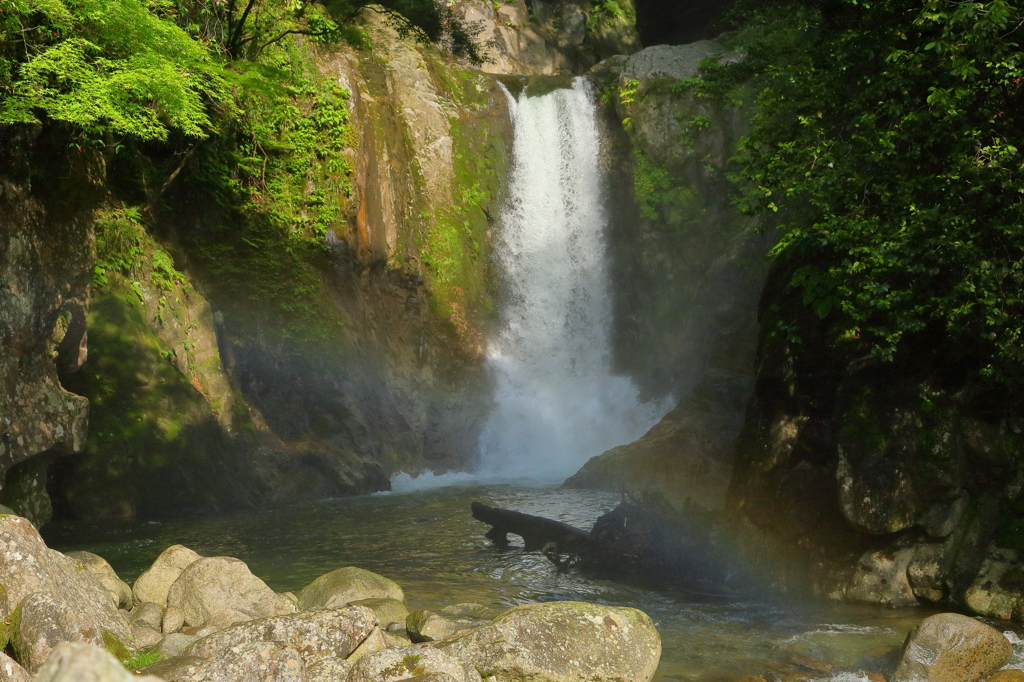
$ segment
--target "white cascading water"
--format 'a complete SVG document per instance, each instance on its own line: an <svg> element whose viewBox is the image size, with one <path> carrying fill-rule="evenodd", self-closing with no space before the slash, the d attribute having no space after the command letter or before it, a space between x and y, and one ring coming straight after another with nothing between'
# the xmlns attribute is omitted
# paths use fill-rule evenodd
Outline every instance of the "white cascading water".
<svg viewBox="0 0 1024 682"><path fill-rule="evenodd" d="M659 406L640 404L637 389L629 378L611 375L610 335L612 312L604 240L606 221L602 195L599 136L592 92L586 80L577 77L571 89L558 89L544 96L508 98L514 126L513 167L510 176L508 202L501 215L501 231L496 248L505 293L499 334L488 341L487 362L496 382L495 407L481 435L481 475L558 481L572 475L591 457L641 436L661 415Z"/></svg>

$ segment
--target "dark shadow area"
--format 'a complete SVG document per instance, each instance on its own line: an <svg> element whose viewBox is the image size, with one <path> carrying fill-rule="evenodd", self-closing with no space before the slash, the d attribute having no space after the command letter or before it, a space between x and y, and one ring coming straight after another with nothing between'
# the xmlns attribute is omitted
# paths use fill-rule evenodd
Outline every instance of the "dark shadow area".
<svg viewBox="0 0 1024 682"><path fill-rule="evenodd" d="M731 27L723 21L723 16L733 4L733 0L636 0L637 29L642 43L645 47L662 44L683 44L714 37Z"/></svg>

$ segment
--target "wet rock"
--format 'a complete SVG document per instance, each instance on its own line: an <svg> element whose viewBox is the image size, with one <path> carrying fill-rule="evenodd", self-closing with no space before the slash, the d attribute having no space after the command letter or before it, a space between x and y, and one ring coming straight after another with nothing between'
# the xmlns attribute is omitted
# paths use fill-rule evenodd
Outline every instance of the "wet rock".
<svg viewBox="0 0 1024 682"><path fill-rule="evenodd" d="M136 649L149 649L157 646L164 638L162 634L156 629L146 626L136 626L132 628L132 642Z"/></svg>
<svg viewBox="0 0 1024 682"><path fill-rule="evenodd" d="M215 633L203 638L189 646L183 654L208 658L218 658L222 652L230 648L255 642L280 642L287 643L299 651L306 662L311 663L324 658L346 659L377 626L376 616L368 608L360 606L348 606L342 608L299 613L250 621Z"/></svg>
<svg viewBox="0 0 1024 682"><path fill-rule="evenodd" d="M480 604L472 603L460 603L441 608L438 613L446 617L458 620L459 619L482 621L489 621L498 617L503 612Z"/></svg>
<svg viewBox="0 0 1024 682"><path fill-rule="evenodd" d="M194 627L209 627L220 629L253 619L284 615L295 612L295 607L290 601L274 592L261 580L252 574L243 561L229 557L210 557L197 560L184 569L168 590L167 604L181 609L186 625Z"/></svg>
<svg viewBox="0 0 1024 682"><path fill-rule="evenodd" d="M147 627L158 631L162 628L163 614L163 610L158 604L151 602L142 602L135 607L131 613L130 624L134 627Z"/></svg>
<svg viewBox="0 0 1024 682"><path fill-rule="evenodd" d="M413 678L419 679L426 675L437 674L449 675L458 682L480 682L481 677L473 665L425 645L421 644L403 648L387 649L363 658L354 665L347 682L393 682Z"/></svg>
<svg viewBox="0 0 1024 682"><path fill-rule="evenodd" d="M303 660L296 648L276 642L261 641L242 644L230 648L220 653L217 658L206 663L188 677L176 678L182 682L236 682L254 680L273 682L309 682Z"/></svg>
<svg viewBox="0 0 1024 682"><path fill-rule="evenodd" d="M583 679L620 679L626 682L648 682L653 676L661 656L661 639L649 616L639 610L576 602L548 602L519 606L503 614L488 625L465 631L430 645L480 669L485 674L518 677L540 677L558 682L576 682Z"/></svg>
<svg viewBox="0 0 1024 682"><path fill-rule="evenodd" d="M353 667L348 661L333 659L323 659L306 667L306 671L309 682L341 682L346 681Z"/></svg>
<svg viewBox="0 0 1024 682"><path fill-rule="evenodd" d="M993 547L988 552L973 582L964 594L964 601L969 608L977 614L1006 620L1010 619L1024 598L1024 569L1015 551Z"/></svg>
<svg viewBox="0 0 1024 682"><path fill-rule="evenodd" d="M840 591L830 594L830 598L854 602L900 607L912 606L918 603L908 577L908 569L915 556L916 547L897 547L864 554L860 559L849 581Z"/></svg>
<svg viewBox="0 0 1024 682"><path fill-rule="evenodd" d="M35 678L35 682L164 682L158 678L147 675L139 676L128 672L115 657L101 647L80 643L63 643L57 646Z"/></svg>
<svg viewBox="0 0 1024 682"><path fill-rule="evenodd" d="M178 606L171 606L164 612L161 629L166 634L174 633L180 630L184 624L184 613Z"/></svg>
<svg viewBox="0 0 1024 682"><path fill-rule="evenodd" d="M184 569L202 557L197 553L190 549L181 545L173 545L162 552L149 569L140 575L133 587L134 595L139 602L153 602L166 608L168 591Z"/></svg>
<svg viewBox="0 0 1024 682"><path fill-rule="evenodd" d="M4 682L31 682L31 676L22 666L1 651L0 652L0 679Z"/></svg>
<svg viewBox="0 0 1024 682"><path fill-rule="evenodd" d="M75 626L83 633L90 633L89 641L93 641L91 632L101 639L105 634L122 642L130 641L130 631L127 623L119 613L107 590L91 572L82 569L81 563L46 547L38 532L27 519L15 516L0 516L0 581L7 600L0 599L0 620L4 620L31 594L44 593L53 604L44 608L51 613L73 613ZM36 602L43 608L43 601ZM51 647L61 640L54 640Z"/></svg>
<svg viewBox="0 0 1024 682"><path fill-rule="evenodd" d="M425 610L419 610L409 614L406 620L406 630L410 639L414 642L426 642L443 639L452 635L459 631L479 625L486 621L448 618L433 612Z"/></svg>
<svg viewBox="0 0 1024 682"><path fill-rule="evenodd" d="M371 609L376 615L381 625L386 628L390 623L398 623L404 625L409 614L409 612L404 603L396 599L384 598L370 598L350 602L354 605L364 606Z"/></svg>
<svg viewBox="0 0 1024 682"><path fill-rule="evenodd" d="M892 682L977 682L1004 665L1012 656L1013 648L1000 632L969 617L951 613L943 613L926 618L909 635L899 664L892 678Z"/></svg>
<svg viewBox="0 0 1024 682"><path fill-rule="evenodd" d="M383 598L404 601L404 593L398 584L384 577L366 570L351 566L335 570L316 579L300 592L298 604L300 610L328 609L343 606L351 602L373 598Z"/></svg>
<svg viewBox="0 0 1024 682"><path fill-rule="evenodd" d="M116 573L106 560L95 554L83 551L66 553L65 555L79 561L91 573L97 577L104 586L111 594L117 608L132 608L134 601L132 588L119 578Z"/></svg>
<svg viewBox="0 0 1024 682"><path fill-rule="evenodd" d="M165 635L163 639L155 649L168 658L180 655L184 650L198 639L197 637L175 632Z"/></svg>
<svg viewBox="0 0 1024 682"><path fill-rule="evenodd" d="M994 673L986 678L986 682L1024 682L1024 671L1012 669L1010 670L1001 670Z"/></svg>

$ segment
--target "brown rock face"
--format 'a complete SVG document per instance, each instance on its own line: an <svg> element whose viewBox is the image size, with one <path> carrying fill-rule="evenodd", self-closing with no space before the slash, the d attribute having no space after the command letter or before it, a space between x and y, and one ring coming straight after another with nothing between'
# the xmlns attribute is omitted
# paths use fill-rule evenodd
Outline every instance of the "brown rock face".
<svg viewBox="0 0 1024 682"><path fill-rule="evenodd" d="M1002 666L1009 660L1013 652L1012 646L1000 632L971 618L957 614L946 613L928 617L911 632L905 645L900 663L892 678L892 682L977 682Z"/></svg>

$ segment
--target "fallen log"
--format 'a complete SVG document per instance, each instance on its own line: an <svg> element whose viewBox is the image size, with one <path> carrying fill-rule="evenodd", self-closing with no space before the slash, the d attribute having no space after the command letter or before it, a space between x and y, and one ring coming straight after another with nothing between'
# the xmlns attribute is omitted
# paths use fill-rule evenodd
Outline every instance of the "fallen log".
<svg viewBox="0 0 1024 682"><path fill-rule="evenodd" d="M471 506L473 518L492 526L485 536L501 546L507 546L509 533L520 536L524 541L526 550L531 551L539 550L549 555L578 554L589 540L590 536L588 532L562 522L511 510L489 506L478 502L473 502Z"/></svg>
<svg viewBox="0 0 1024 682"><path fill-rule="evenodd" d="M749 582L723 545L716 514L692 505L677 511L658 499L636 500L625 498L614 510L601 516L589 532L559 521L474 502L471 506L473 518L492 526L485 536L497 544L507 546L509 533L522 536L527 551L542 551L562 572L573 566L586 573L611 580L649 584L669 584L689 590L696 596L726 597L739 595Z"/></svg>

